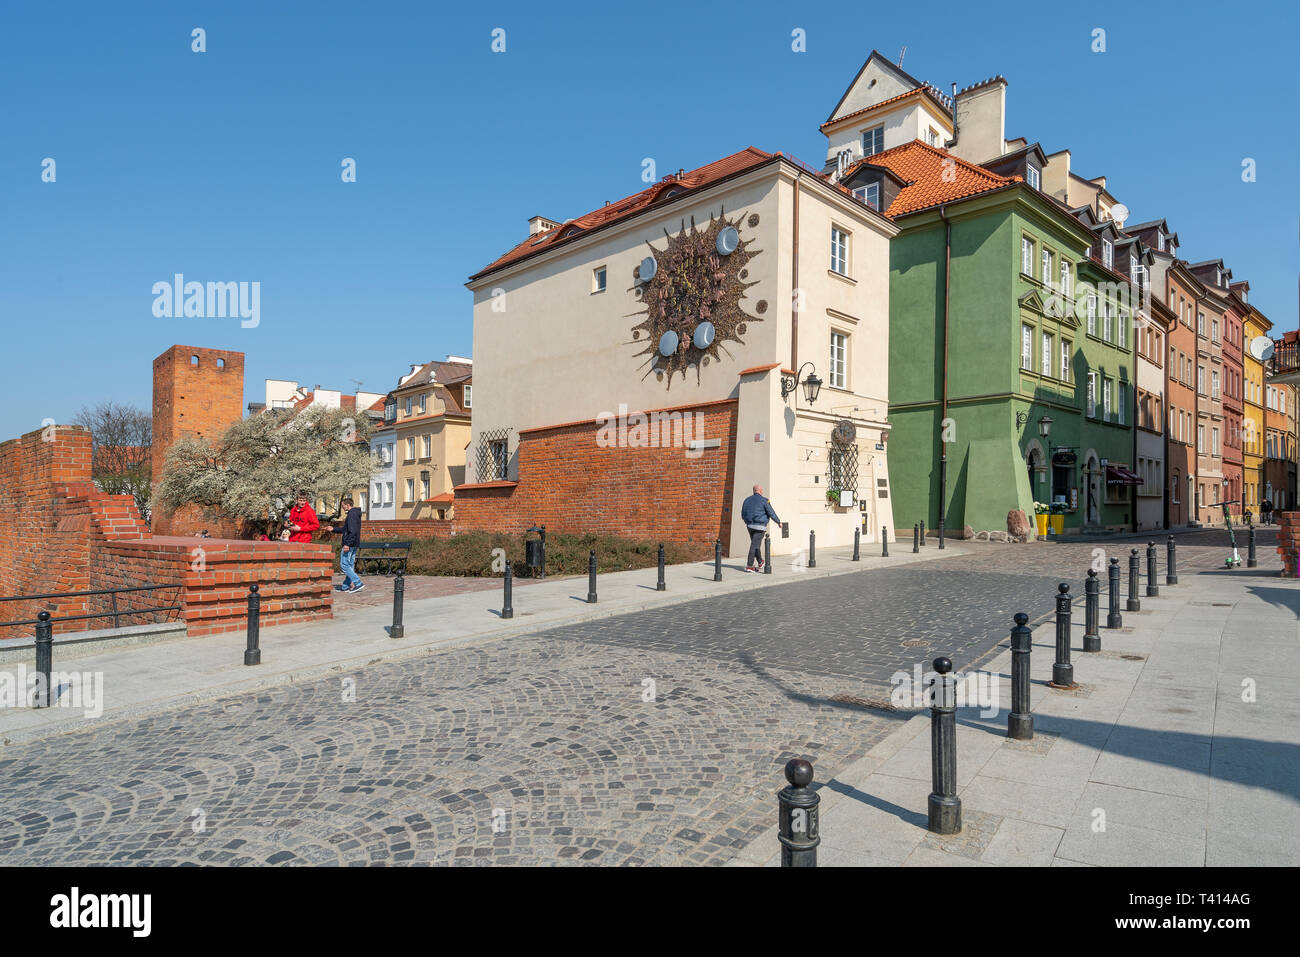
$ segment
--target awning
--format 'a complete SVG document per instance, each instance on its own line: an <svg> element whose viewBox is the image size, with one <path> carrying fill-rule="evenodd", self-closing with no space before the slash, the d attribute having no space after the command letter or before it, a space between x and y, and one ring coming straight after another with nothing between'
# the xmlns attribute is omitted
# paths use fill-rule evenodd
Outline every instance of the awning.
<svg viewBox="0 0 1300 957"><path fill-rule="evenodd" d="M1142 478L1123 466L1111 465L1108 464L1106 470L1107 476L1106 481L1107 485L1142 485Z"/></svg>

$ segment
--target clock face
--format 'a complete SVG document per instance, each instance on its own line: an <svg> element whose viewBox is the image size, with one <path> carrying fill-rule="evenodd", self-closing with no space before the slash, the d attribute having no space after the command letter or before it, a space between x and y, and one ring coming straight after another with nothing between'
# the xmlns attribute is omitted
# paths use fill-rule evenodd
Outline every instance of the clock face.
<svg viewBox="0 0 1300 957"><path fill-rule="evenodd" d="M684 220L677 236L667 235L663 251L651 247L653 254L636 270L642 303L641 320L633 328L633 341L643 347L637 355L644 356L645 377L653 373L670 388L675 374L684 377L693 366L699 383L701 368L720 358L728 342L743 345L747 322L761 321L760 316L747 314L741 306L746 290L757 282L748 280L748 263L760 252L749 248L754 239L745 239L740 232L741 219L728 220L724 214L699 229L692 218L689 229ZM754 310L760 314L766 311L767 302L758 302ZM758 226L758 215L748 216L749 227Z"/></svg>

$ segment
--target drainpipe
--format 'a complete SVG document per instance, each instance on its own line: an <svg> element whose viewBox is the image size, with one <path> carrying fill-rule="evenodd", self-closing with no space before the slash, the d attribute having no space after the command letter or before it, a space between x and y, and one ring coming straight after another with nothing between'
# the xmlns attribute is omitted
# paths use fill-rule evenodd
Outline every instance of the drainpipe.
<svg viewBox="0 0 1300 957"><path fill-rule="evenodd" d="M947 419L948 385L949 302L950 296L951 223L946 217L946 204L940 206L939 215L945 226L945 258L944 307L942 354L941 418L939 434L941 446L940 473L941 492L939 506L939 527L941 536L945 528L947 480L947 461L946 444L943 440L943 421Z"/></svg>
<svg viewBox="0 0 1300 957"><path fill-rule="evenodd" d="M799 309L799 223L800 183L802 172L798 172L793 187L792 291L792 315L791 368L797 372L799 366L797 357ZM798 393L796 389L796 404Z"/></svg>

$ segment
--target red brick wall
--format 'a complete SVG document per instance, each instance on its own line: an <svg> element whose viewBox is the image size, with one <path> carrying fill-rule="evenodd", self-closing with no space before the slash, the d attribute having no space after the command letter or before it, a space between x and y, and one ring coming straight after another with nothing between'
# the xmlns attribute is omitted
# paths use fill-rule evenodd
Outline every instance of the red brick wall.
<svg viewBox="0 0 1300 957"><path fill-rule="evenodd" d="M118 609L164 606L182 601L191 636L244 628L248 584L259 581L262 593L262 625L272 625L332 616L332 552L327 544L266 543L185 537L150 537L130 495L106 495L91 484L91 436L85 429L57 425L0 444L0 595L9 596L160 584L179 587L118 595ZM0 603L0 621L35 618L39 610L49 610L55 617L110 611L112 596L83 596L78 598ZM111 616L55 624L58 631L112 627ZM33 625L0 628L0 639L33 634ZM151 615L122 619L124 624L156 620Z"/></svg>
<svg viewBox="0 0 1300 957"><path fill-rule="evenodd" d="M731 492L734 481L736 402L732 400L691 408L703 418L702 437L721 440L721 445L691 459L682 448L601 448L597 443L598 424L593 421L519 433L517 485L457 486L454 522L457 532L478 529L519 533L534 524L546 524L548 531L589 532L678 543L694 549L702 556L711 555L714 539L721 539L725 551L729 548Z"/></svg>
<svg viewBox="0 0 1300 957"><path fill-rule="evenodd" d="M1282 559L1284 566L1282 576L1292 578L1300 577L1297 572L1297 556L1300 551L1300 512L1285 512L1278 515L1279 528L1277 552Z"/></svg>
<svg viewBox="0 0 1300 957"><path fill-rule="evenodd" d="M452 520L362 520L361 535L363 541L380 537L395 537L415 539L442 539L450 537L453 532L455 524Z"/></svg>
<svg viewBox="0 0 1300 957"><path fill-rule="evenodd" d="M155 482L160 479L166 452L175 441L187 434L216 439L229 425L243 418L243 390L244 354L240 352L174 345L153 361L153 422L152 475ZM165 515L155 508L151 518L153 532L160 535L190 535L207 528L213 536L235 538L240 534L239 524L231 520L206 516L196 507L187 507Z"/></svg>

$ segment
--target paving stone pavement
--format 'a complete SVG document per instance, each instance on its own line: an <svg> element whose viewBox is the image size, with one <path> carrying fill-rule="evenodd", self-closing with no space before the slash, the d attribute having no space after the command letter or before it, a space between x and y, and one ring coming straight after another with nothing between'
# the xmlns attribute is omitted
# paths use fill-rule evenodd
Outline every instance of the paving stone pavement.
<svg viewBox="0 0 1300 957"><path fill-rule="evenodd" d="M1003 639L1013 610L1039 615L1049 610L1055 581L1086 570L1096 547L1130 547L1128 542L983 547L970 555L911 569L885 569L719 597L496 641L251 694L11 747L0 760L0 864L722 864L772 824L782 764L795 755L811 759L821 776L852 764L910 714L861 708L832 698L876 696L895 667L925 662L938 651L975 661ZM1187 571L1222 563L1226 534L1213 531L1184 536L1179 560Z"/></svg>

